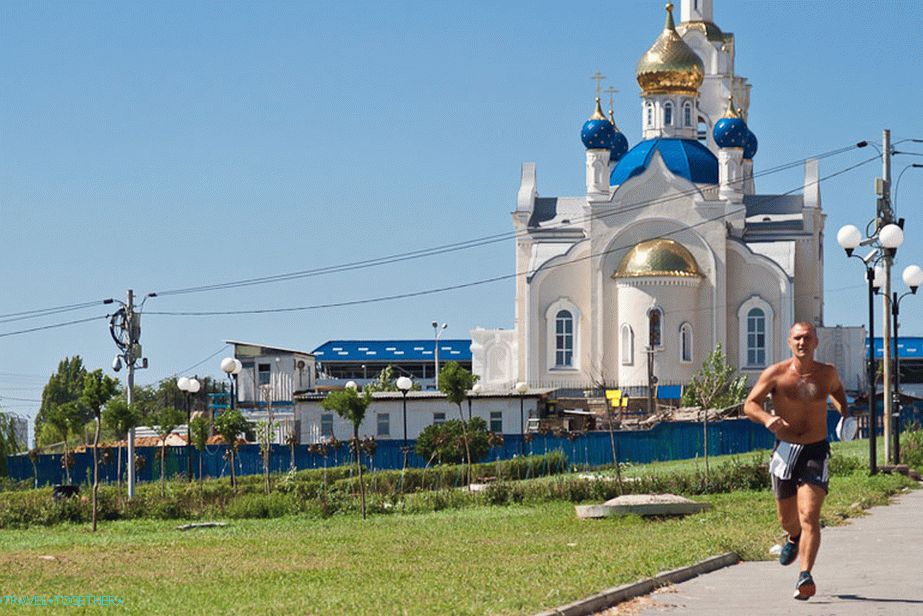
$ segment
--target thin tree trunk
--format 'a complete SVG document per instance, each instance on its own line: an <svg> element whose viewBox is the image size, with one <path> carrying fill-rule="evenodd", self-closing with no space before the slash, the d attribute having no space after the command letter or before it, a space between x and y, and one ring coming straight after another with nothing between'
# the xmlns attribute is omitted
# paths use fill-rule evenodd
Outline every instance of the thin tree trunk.
<svg viewBox="0 0 923 616"><path fill-rule="evenodd" d="M359 482L361 506L362 518L366 520L366 502L364 484L362 473L361 457L361 453L358 430L358 424L354 428L354 438L356 457L357 471Z"/></svg>
<svg viewBox="0 0 923 616"><path fill-rule="evenodd" d="M466 426L466 421L465 421L460 403L457 404L462 425L463 437L466 453L466 470L467 484L469 489L473 479L472 474L472 467L470 449Z"/></svg>
<svg viewBox="0 0 923 616"><path fill-rule="evenodd" d="M621 477L618 452L614 434L613 421L613 417L611 401L606 400L610 402L608 411L610 443L612 452L613 460L615 467L618 491L620 496L623 494L622 478ZM547 453L547 444L546 446L546 455Z"/></svg>
<svg viewBox="0 0 923 616"><path fill-rule="evenodd" d="M94 467L93 472L92 509L92 531L96 533L97 527L97 505L98 483L98 476L99 472L98 465L98 445L100 433L100 418L98 414L96 416L96 423L93 446L93 463Z"/></svg>
<svg viewBox="0 0 923 616"><path fill-rule="evenodd" d="M705 409L704 414L703 430L704 432L704 458L705 470L706 482L709 478L708 447L708 409Z"/></svg>
<svg viewBox="0 0 923 616"><path fill-rule="evenodd" d="M202 451L198 451L199 465L199 482L201 483L203 479L203 468Z"/></svg>
<svg viewBox="0 0 923 616"><path fill-rule="evenodd" d="M165 496L165 471L164 467L165 465L165 438L162 442L161 451L161 464L160 473L161 493L161 497L164 498Z"/></svg>

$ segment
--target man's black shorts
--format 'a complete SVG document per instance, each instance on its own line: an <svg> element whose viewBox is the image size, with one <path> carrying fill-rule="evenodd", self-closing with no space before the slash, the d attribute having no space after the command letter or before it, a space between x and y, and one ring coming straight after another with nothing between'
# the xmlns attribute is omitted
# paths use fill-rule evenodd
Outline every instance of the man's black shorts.
<svg viewBox="0 0 923 616"><path fill-rule="evenodd" d="M771 473L773 492L777 500L785 499L796 495L799 486L806 483L816 485L828 493L829 476L828 459L829 461L830 446L827 440L804 445L792 467L789 479L782 479ZM778 440L774 452L780 447Z"/></svg>

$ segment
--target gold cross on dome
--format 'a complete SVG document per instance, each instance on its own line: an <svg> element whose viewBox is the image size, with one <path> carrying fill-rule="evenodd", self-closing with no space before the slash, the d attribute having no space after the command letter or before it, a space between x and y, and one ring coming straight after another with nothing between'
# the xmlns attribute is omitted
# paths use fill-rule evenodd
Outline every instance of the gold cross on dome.
<svg viewBox="0 0 923 616"><path fill-rule="evenodd" d="M615 93L620 92L616 87L610 86L603 92L609 94L609 105L610 109L613 108L614 98Z"/></svg>
<svg viewBox="0 0 923 616"><path fill-rule="evenodd" d="M597 70L591 77L591 79L596 81L596 92L597 98L600 94L601 90L601 82L607 78Z"/></svg>

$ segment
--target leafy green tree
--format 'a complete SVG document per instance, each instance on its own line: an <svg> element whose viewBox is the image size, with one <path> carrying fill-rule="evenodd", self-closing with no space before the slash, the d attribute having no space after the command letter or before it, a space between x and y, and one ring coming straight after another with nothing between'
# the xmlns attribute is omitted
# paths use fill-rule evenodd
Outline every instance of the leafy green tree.
<svg viewBox="0 0 923 616"><path fill-rule="evenodd" d="M59 421L51 430L43 430L44 425L49 422L50 417L60 406L78 401L83 394L84 378L87 372L79 355L72 357L67 357L58 364L57 371L49 377L48 382L43 389L40 407L35 420L35 431L38 439L42 439L36 444L45 445L53 443L55 438L66 437L70 432L70 428L63 433L61 429L62 425ZM83 425L91 419L89 411L85 411Z"/></svg>
<svg viewBox="0 0 923 616"><path fill-rule="evenodd" d="M341 417L349 421L353 426L353 441L356 454L356 462L360 493L362 518L366 519L366 504L364 483L362 477L362 467L361 463L359 429L360 425L364 419L372 398L371 392L366 391L360 396L356 389L348 388L342 391L331 392L323 401L322 405L324 409L334 411Z"/></svg>
<svg viewBox="0 0 923 616"><path fill-rule="evenodd" d="M202 454L205 449L209 435L210 429L210 424L208 418L203 415L199 415L191 419L190 426L191 439L193 447L198 451L199 465L199 479L201 483L203 477L202 462Z"/></svg>
<svg viewBox="0 0 923 616"><path fill-rule="evenodd" d="M102 412L103 424L114 433L119 442L117 466L117 485L121 489L122 471L122 441L127 440L129 431L140 424L140 417L134 405L129 405L125 397L119 396L109 400Z"/></svg>
<svg viewBox="0 0 923 616"><path fill-rule="evenodd" d="M466 473L469 485L471 481L471 455L468 441L467 428L461 405L467 398L478 377L453 360L445 364L439 374L438 381L439 388L446 396L448 401L457 405L459 414L466 457Z"/></svg>
<svg viewBox="0 0 923 616"><path fill-rule="evenodd" d="M684 389L682 399L682 406L698 406L704 409L721 409L731 407L744 401L747 394L746 377L742 375L737 375L735 368L729 365L720 344L710 354L698 372Z"/></svg>
<svg viewBox="0 0 923 616"><path fill-rule="evenodd" d="M14 416L4 413L0 408L0 476L7 476L6 461L7 455L13 455L20 452L20 444L16 438L15 429Z"/></svg>
<svg viewBox="0 0 923 616"><path fill-rule="evenodd" d="M481 460L487 455L490 448L490 435L485 420L475 416L468 423L466 433L462 428L462 422L458 420L452 420L439 424L433 424L426 427L417 439L415 450L419 456L432 462L452 464L464 462L470 450L472 464ZM467 436L468 449L465 448L465 436Z"/></svg>
<svg viewBox="0 0 923 616"><path fill-rule="evenodd" d="M67 484L71 484L70 469L70 454L68 448L68 440L70 435L81 430L86 421L87 410L79 399L63 403L52 407L46 417L46 424L43 428L43 433L48 433L52 431L63 440L65 476ZM51 430L44 430L45 426Z"/></svg>
<svg viewBox="0 0 923 616"><path fill-rule="evenodd" d="M85 375L83 390L80 400L81 405L92 413L95 420L95 424L93 448L93 467L92 512L92 529L94 533L97 528L97 505L99 464L98 459L98 449L101 426L101 416L102 408L118 391L118 380L103 374L102 370L98 369Z"/></svg>
<svg viewBox="0 0 923 616"><path fill-rule="evenodd" d="M215 419L214 424L216 430L226 444L230 453L231 473L231 483L236 494L237 488L235 469L235 464L237 445L237 440L239 435L246 432L250 429L250 424L237 409L230 409L223 412Z"/></svg>
<svg viewBox="0 0 923 616"><path fill-rule="evenodd" d="M161 458L160 471L161 497L165 497L165 466L166 440L175 428L182 423L185 416L183 412L173 407L164 407L157 415L157 432L161 441Z"/></svg>
<svg viewBox="0 0 923 616"><path fill-rule="evenodd" d="M684 406L700 406L703 411L703 444L706 479L709 473L708 454L708 411L712 409L724 409L738 405L745 401L747 392L745 375L737 375L735 368L729 365L719 343L689 384L685 387L681 401Z"/></svg>

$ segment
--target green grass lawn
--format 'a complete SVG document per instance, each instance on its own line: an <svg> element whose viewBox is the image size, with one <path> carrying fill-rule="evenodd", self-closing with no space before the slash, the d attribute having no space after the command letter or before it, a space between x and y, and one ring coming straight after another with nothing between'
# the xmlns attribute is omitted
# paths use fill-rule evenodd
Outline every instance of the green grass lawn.
<svg viewBox="0 0 923 616"><path fill-rule="evenodd" d="M121 608L131 613L404 614L528 614L727 551L736 551L745 559L764 559L781 533L776 522L771 493L762 490L698 497L715 505L711 511L681 519L646 520L635 516L588 521L577 521L572 503L553 502L536 506L479 507L412 515L378 515L364 522L353 516L338 515L330 518L287 517L270 520L233 520L224 528L177 531L177 522L140 520L105 522L95 535L84 524L0 531L0 600L3 595L115 595L125 600ZM887 502L889 495L913 483L900 476L867 477L862 471L833 478L824 514L825 524L835 524L872 504ZM860 443L836 450L861 457Z"/></svg>

